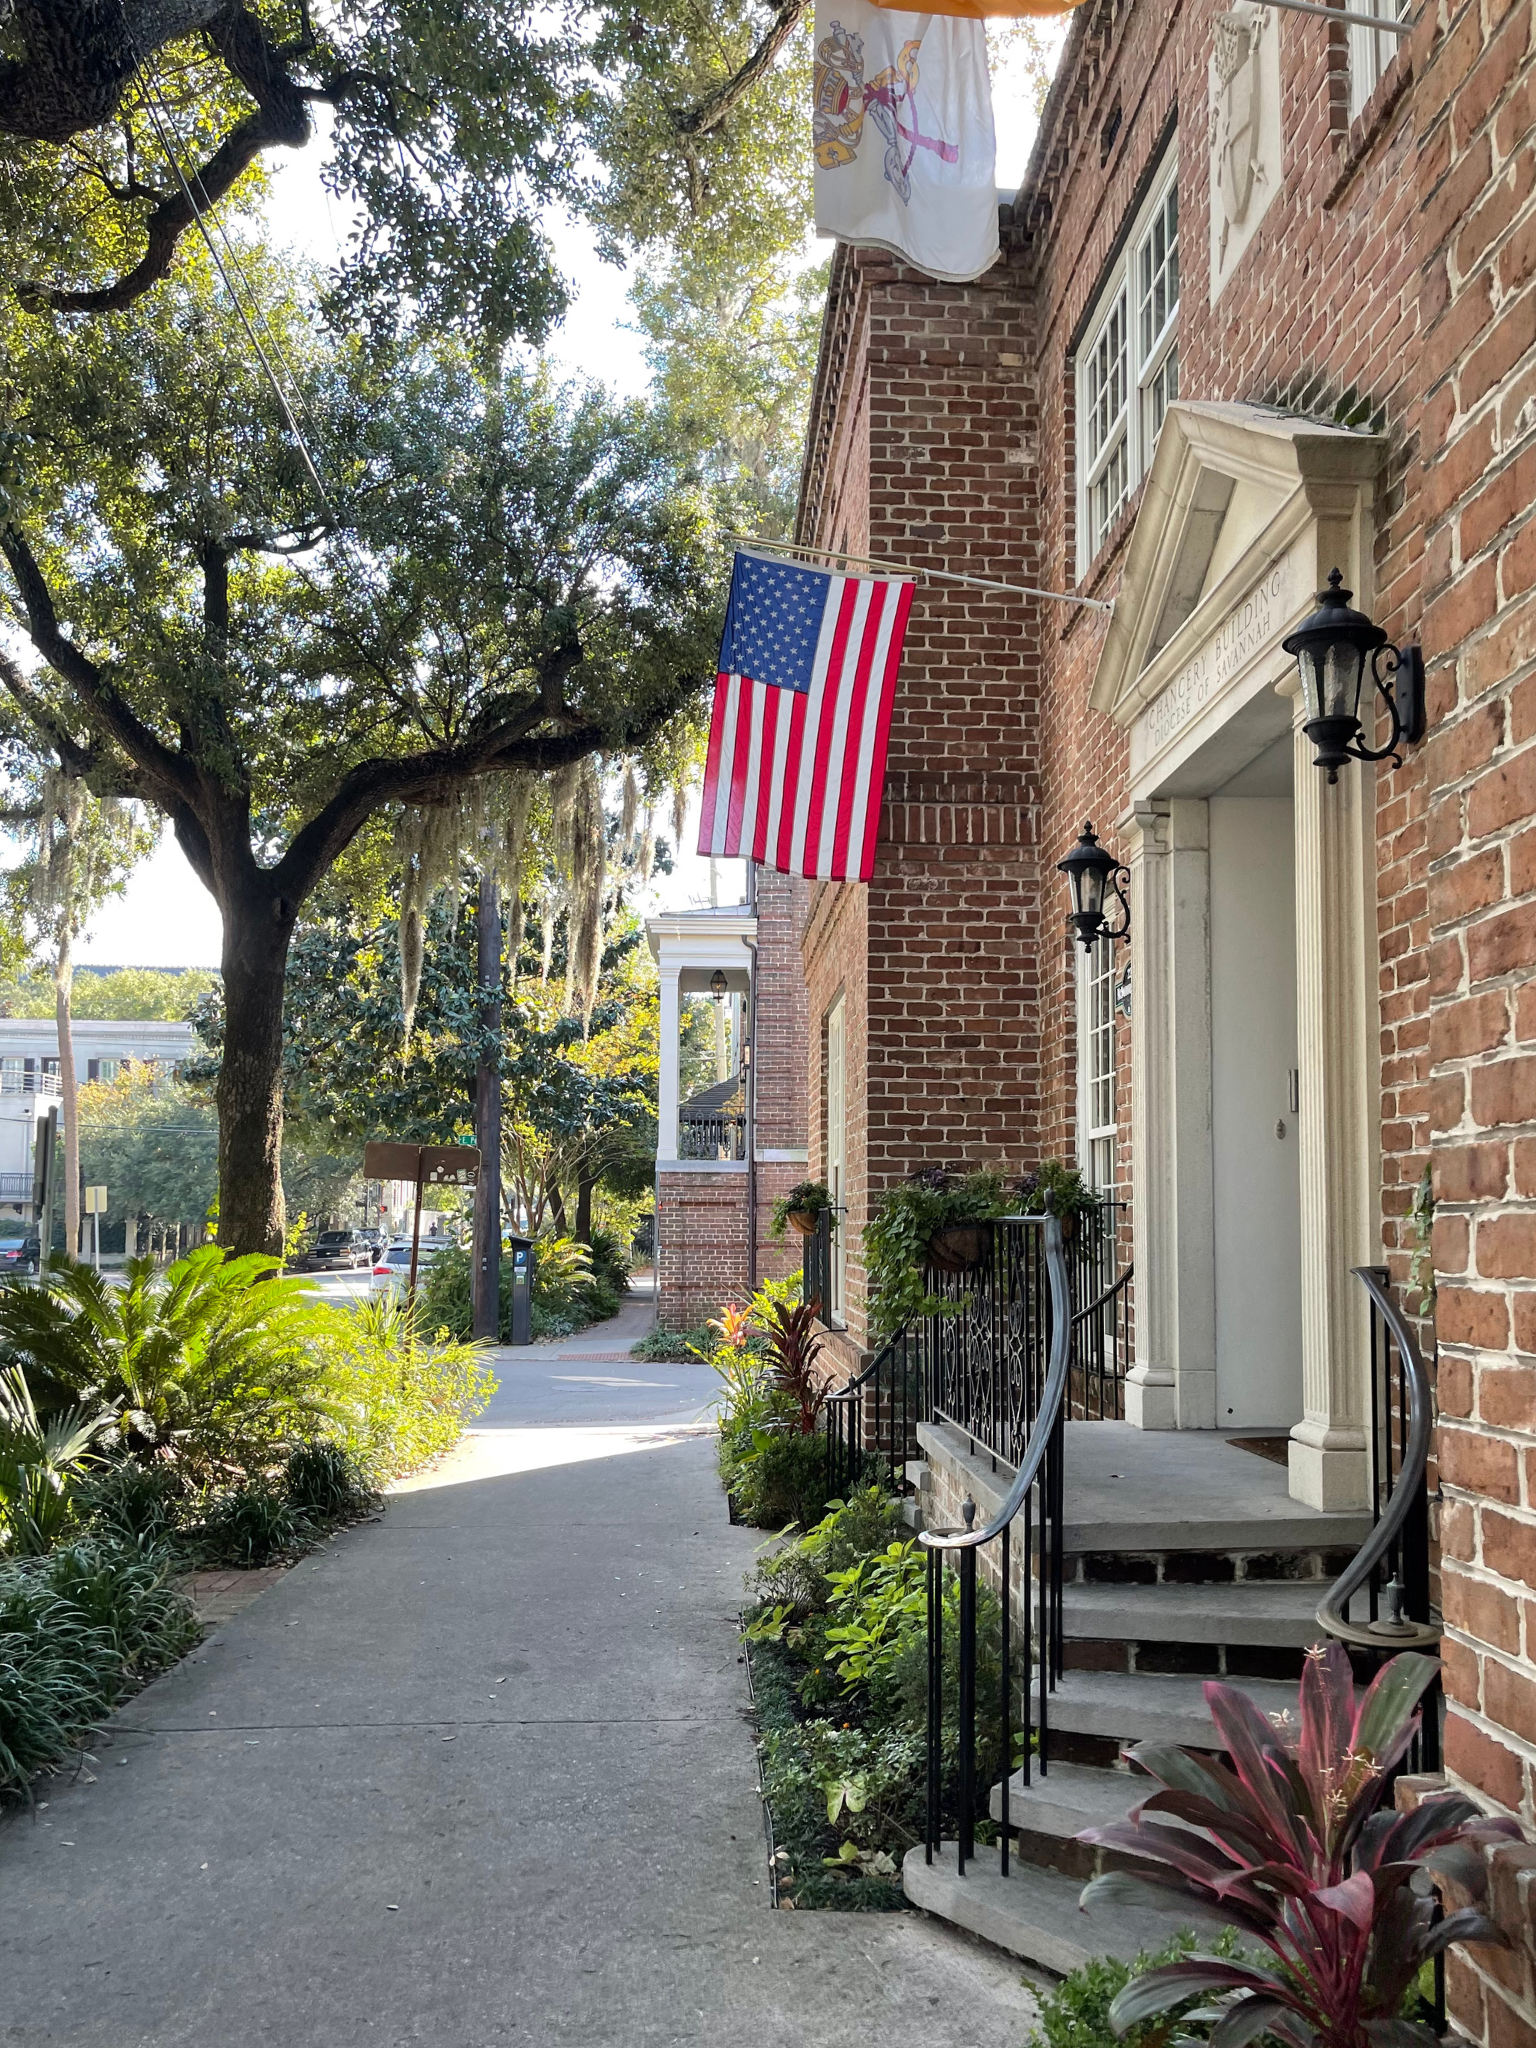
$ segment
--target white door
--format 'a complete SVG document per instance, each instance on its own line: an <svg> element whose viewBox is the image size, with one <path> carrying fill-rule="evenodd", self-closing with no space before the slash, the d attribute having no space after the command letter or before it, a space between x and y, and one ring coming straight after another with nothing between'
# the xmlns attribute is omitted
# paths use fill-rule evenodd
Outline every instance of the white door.
<svg viewBox="0 0 1536 2048"><path fill-rule="evenodd" d="M846 1232L843 1211L846 1168L846 1041L844 1000L840 997L826 1017L826 1181L836 1212L837 1227L832 1234L829 1273L830 1300L824 1305L828 1322L842 1324L845 1298Z"/></svg>
<svg viewBox="0 0 1536 2048"><path fill-rule="evenodd" d="M1298 1071L1293 801L1288 796L1215 797L1209 801L1213 1192L1214 1196L1217 1426L1290 1428L1303 1414L1297 1090L1308 1082Z"/></svg>

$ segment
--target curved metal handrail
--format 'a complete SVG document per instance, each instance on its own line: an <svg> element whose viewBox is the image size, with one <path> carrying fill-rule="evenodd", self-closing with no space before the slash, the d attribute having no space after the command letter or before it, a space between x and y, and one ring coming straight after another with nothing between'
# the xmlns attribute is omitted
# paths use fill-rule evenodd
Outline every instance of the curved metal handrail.
<svg viewBox="0 0 1536 2048"><path fill-rule="evenodd" d="M1388 1507L1357 1555L1315 1610L1319 1626L1339 1640L1366 1648L1426 1649L1439 1644L1443 1631L1434 1625L1390 1617L1362 1625L1351 1623L1341 1612L1347 1601L1364 1587L1401 1532L1424 1480L1432 1422L1431 1383L1411 1328L1373 1268L1352 1268L1395 1338L1406 1372L1409 1397L1408 1435L1401 1466Z"/></svg>
<svg viewBox="0 0 1536 2048"><path fill-rule="evenodd" d="M1094 1300L1073 1314L1072 1323L1074 1328L1095 1312L1101 1309L1119 1293L1127 1287L1134 1274L1134 1261L1127 1265L1109 1285Z"/></svg>
<svg viewBox="0 0 1536 2048"><path fill-rule="evenodd" d="M958 1551L977 1548L1000 1535L1011 1523L1035 1483L1061 1411L1067 1387L1073 1320L1070 1304L1069 1280L1059 1217L1048 1209L1044 1216L1016 1219L1044 1225L1045 1258L1052 1304L1052 1337L1048 1369L1029 1445L1009 1491L992 1522L978 1530L970 1526L954 1531L922 1531L917 1540L923 1548L941 1551Z"/></svg>
<svg viewBox="0 0 1536 2048"><path fill-rule="evenodd" d="M875 1374L897 1344L906 1340L912 1327L910 1320L892 1333L861 1372L824 1397L824 1406L851 1400Z"/></svg>

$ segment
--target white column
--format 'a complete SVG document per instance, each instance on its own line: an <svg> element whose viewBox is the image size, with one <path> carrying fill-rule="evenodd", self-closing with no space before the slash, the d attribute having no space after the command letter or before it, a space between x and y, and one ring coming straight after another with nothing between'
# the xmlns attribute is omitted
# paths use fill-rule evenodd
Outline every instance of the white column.
<svg viewBox="0 0 1536 2048"><path fill-rule="evenodd" d="M680 1005L678 968L662 966L659 987L659 1048L657 1161L661 1164L677 1159L679 1126Z"/></svg>
<svg viewBox="0 0 1536 2048"><path fill-rule="evenodd" d="M1214 1223L1211 1125L1208 811L1204 801L1160 800L1135 808L1128 837L1132 875L1133 1194L1137 1360L1127 1378L1127 1418L1142 1428L1207 1428L1215 1425Z"/></svg>
<svg viewBox="0 0 1536 2048"><path fill-rule="evenodd" d="M1163 1429L1175 1427L1173 1235L1171 1111L1167 934L1169 877L1167 805L1141 804L1119 826L1130 872L1132 1009L1132 1181L1136 1359L1126 1378L1126 1418L1139 1429Z"/></svg>
<svg viewBox="0 0 1536 2048"><path fill-rule="evenodd" d="M1339 1510L1367 1505L1365 1408L1370 1340L1366 1297L1350 1268L1376 1261L1375 1198L1376 1172L1374 1015L1374 769L1350 763L1332 786L1314 764L1312 746L1299 729L1305 713L1297 693L1294 727L1298 1000L1303 1419L1290 1433L1290 1494L1318 1509Z"/></svg>

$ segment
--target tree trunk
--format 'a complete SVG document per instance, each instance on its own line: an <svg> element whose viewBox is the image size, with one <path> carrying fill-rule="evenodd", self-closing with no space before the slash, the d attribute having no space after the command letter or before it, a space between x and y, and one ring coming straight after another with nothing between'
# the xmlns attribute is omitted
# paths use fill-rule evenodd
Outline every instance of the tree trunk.
<svg viewBox="0 0 1536 2048"><path fill-rule="evenodd" d="M54 976L63 1130L64 1240L66 1253L73 1259L79 1256L81 1200L78 1090L72 1038L72 939L67 909L61 921Z"/></svg>
<svg viewBox="0 0 1536 2048"><path fill-rule="evenodd" d="M499 1341L501 1224L500 1160L501 1130L501 1080L498 1053L502 1020L501 987L501 920L496 882L489 874L481 873L477 910L478 978L481 995L480 1022L488 1040L476 1069L476 1136L482 1157L474 1204L473 1336Z"/></svg>
<svg viewBox="0 0 1536 2048"><path fill-rule="evenodd" d="M578 1178L578 1194L575 1229L575 1234L578 1240L590 1246L592 1239L592 1212L594 1191L597 1183L596 1175L590 1178L581 1173Z"/></svg>
<svg viewBox="0 0 1536 2048"><path fill-rule="evenodd" d="M546 1192L549 1210L557 1231L562 1236L569 1234L566 1217L563 1193L557 1185L551 1184Z"/></svg>
<svg viewBox="0 0 1536 2048"><path fill-rule="evenodd" d="M264 895L224 902L223 966L225 1015L223 1058L216 1096L219 1121L219 1244L231 1254L260 1253L282 1257L286 1219L280 1173L283 1120L282 1073L284 982L295 908Z"/></svg>

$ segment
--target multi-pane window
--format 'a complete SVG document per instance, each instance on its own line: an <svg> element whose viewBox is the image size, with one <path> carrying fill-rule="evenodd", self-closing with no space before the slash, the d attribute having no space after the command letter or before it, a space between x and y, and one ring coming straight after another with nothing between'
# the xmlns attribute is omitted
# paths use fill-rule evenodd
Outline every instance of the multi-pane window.
<svg viewBox="0 0 1536 2048"><path fill-rule="evenodd" d="M1080 1133L1080 1167L1091 1186L1104 1196L1112 1196L1116 1175L1114 942L1101 938L1089 951L1080 954L1078 1018L1078 1086Z"/></svg>
<svg viewBox="0 0 1536 2048"><path fill-rule="evenodd" d="M1178 396L1178 344L1179 274L1177 158L1171 149L1101 292L1077 359L1080 439L1079 574L1086 573L1128 497L1145 475L1168 405Z"/></svg>
<svg viewBox="0 0 1536 2048"><path fill-rule="evenodd" d="M1360 23L1349 23L1347 29L1349 44L1349 103L1351 120L1361 112L1403 40L1395 33L1370 28ZM1382 20L1399 20L1407 10L1408 0L1351 0L1351 11L1373 15Z"/></svg>

